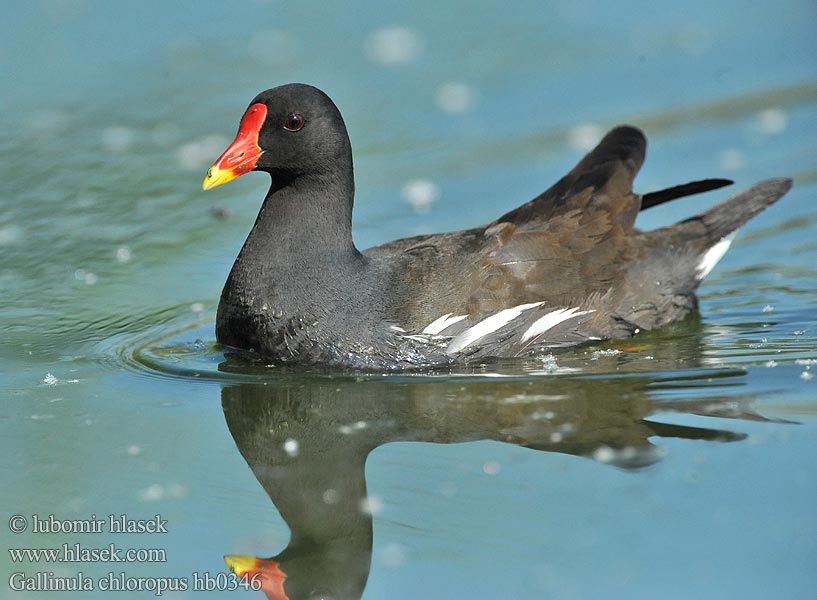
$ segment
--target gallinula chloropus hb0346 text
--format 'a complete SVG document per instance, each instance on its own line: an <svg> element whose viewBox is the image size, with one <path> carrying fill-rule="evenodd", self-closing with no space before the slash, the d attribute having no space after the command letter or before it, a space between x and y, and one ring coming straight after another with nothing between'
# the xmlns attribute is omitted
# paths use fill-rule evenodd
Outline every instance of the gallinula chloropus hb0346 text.
<svg viewBox="0 0 817 600"><path fill-rule="evenodd" d="M267 171L273 180L257 219L226 281L217 312L216 337L223 344L253 351L282 363L330 364L379 369L479 361L494 358L528 356L598 340L625 337L677 321L696 308L695 289L728 248L732 232L789 191L791 180L775 179L760 182L707 211L671 226L644 233L633 226L639 211L676 198L731 184L721 179L699 181L643 195L632 192L632 182L645 157L646 141L640 130L626 125L613 129L572 171L536 198L485 225L456 232L417 236L358 251L351 236L354 189L352 151L342 115L328 96L312 86L291 83L260 93L245 111L236 139L209 170L202 186L208 190L253 170Z"/></svg>

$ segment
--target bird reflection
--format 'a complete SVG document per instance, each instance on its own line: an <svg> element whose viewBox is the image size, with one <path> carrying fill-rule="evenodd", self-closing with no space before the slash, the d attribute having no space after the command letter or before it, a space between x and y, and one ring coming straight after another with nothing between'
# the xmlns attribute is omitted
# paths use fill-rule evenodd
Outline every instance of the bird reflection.
<svg viewBox="0 0 817 600"><path fill-rule="evenodd" d="M436 378L387 377L354 378L287 375L276 381L225 385L221 395L226 422L244 458L292 531L290 542L283 551L269 560L243 556L225 557L235 573L259 576L267 597L276 600L326 599L348 600L361 598L369 574L372 551L372 515L367 509L365 463L370 451L383 444L399 441L446 443L495 440L538 450L588 457L625 469L637 469L661 460L660 438L676 438L728 442L744 439L745 435L729 431L668 424L649 418L670 411L747 419L761 419L732 395L725 399L709 397L704 400L665 399L653 391L669 386L676 390L691 389L720 376L723 385L740 385L742 371L689 371L685 376L665 377L634 375L611 378L576 376L513 378L442 377Z"/></svg>

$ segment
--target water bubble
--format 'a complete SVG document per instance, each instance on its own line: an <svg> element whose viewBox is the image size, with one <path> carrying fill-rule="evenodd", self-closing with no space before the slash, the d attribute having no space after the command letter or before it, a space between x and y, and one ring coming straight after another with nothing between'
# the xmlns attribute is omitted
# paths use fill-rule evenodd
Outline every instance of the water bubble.
<svg viewBox="0 0 817 600"><path fill-rule="evenodd" d="M137 456L141 454L142 452L142 448L138 445L133 444L135 445L131 445L126 448L126 454L129 456Z"/></svg>
<svg viewBox="0 0 817 600"><path fill-rule="evenodd" d="M25 125L31 135L35 137L47 137L52 138L58 135L66 129L70 120L67 113L54 109L38 109L31 114L26 120Z"/></svg>
<svg viewBox="0 0 817 600"><path fill-rule="evenodd" d="M367 37L365 43L365 54L373 62L384 65L400 65L414 62L421 54L424 44L422 37L415 29L405 26L391 26L378 29Z"/></svg>
<svg viewBox="0 0 817 600"><path fill-rule="evenodd" d="M195 302L190 305L190 309L192 312L199 313L203 312L205 308L204 304L200 302Z"/></svg>
<svg viewBox="0 0 817 600"><path fill-rule="evenodd" d="M438 200L440 196L440 189L434 182L424 179L418 179L407 182L402 188L401 193L404 201L410 205L417 214L425 214L429 212L432 204Z"/></svg>
<svg viewBox="0 0 817 600"><path fill-rule="evenodd" d="M182 168L188 170L196 170L203 169L210 165L223 151L229 143L227 139L221 136L212 135L199 138L181 146L177 151L175 156L178 165Z"/></svg>
<svg viewBox="0 0 817 600"><path fill-rule="evenodd" d="M783 133L787 128L789 119L787 114L782 108L769 108L758 113L756 120L757 129L764 135L777 135Z"/></svg>
<svg viewBox="0 0 817 600"><path fill-rule="evenodd" d="M800 374L800 378L805 381L809 381L813 379L815 375L807 370L805 370Z"/></svg>
<svg viewBox="0 0 817 600"><path fill-rule="evenodd" d="M122 263L126 263L130 261L132 257L132 254L130 250L127 246L122 246L116 250L116 258L118 262Z"/></svg>
<svg viewBox="0 0 817 600"><path fill-rule="evenodd" d="M595 450L593 454L593 459L600 463L608 464L615 460L616 454L615 450L607 446L601 446Z"/></svg>
<svg viewBox="0 0 817 600"><path fill-rule="evenodd" d="M457 485L452 482L445 482L441 487L441 493L444 497L449 498L455 497L458 492Z"/></svg>
<svg viewBox="0 0 817 600"><path fill-rule="evenodd" d="M493 476L498 474L501 470L501 466L499 462L495 461L490 461L483 464L483 471L485 474Z"/></svg>
<svg viewBox="0 0 817 600"><path fill-rule="evenodd" d="M161 500L166 496L165 488L159 484L153 484L137 493L139 500L143 502L152 502Z"/></svg>
<svg viewBox="0 0 817 600"><path fill-rule="evenodd" d="M567 131L567 142L572 149L585 152L594 148L603 137L604 130L599 124L589 122L575 125Z"/></svg>
<svg viewBox="0 0 817 600"><path fill-rule="evenodd" d="M187 496L188 492L187 487L179 483L172 483L167 486L166 490L167 494L170 498L183 498Z"/></svg>
<svg viewBox="0 0 817 600"><path fill-rule="evenodd" d="M444 111L452 113L461 113L472 109L477 103L478 98L476 93L471 87L464 83L451 81L443 83L437 90L436 101L437 105Z"/></svg>
<svg viewBox="0 0 817 600"><path fill-rule="evenodd" d="M297 440L290 438L284 442L283 447L284 451L291 457L296 457L299 453L299 444Z"/></svg>
<svg viewBox="0 0 817 600"><path fill-rule="evenodd" d="M384 566L388 568L397 568L403 566L406 561L406 552L404 546L396 543L389 543L383 550L381 556L381 561Z"/></svg>
<svg viewBox="0 0 817 600"><path fill-rule="evenodd" d="M130 149L133 143L135 136L134 131L125 126L111 126L104 129L102 133L102 144L107 151L115 153L123 153Z"/></svg>
<svg viewBox="0 0 817 600"><path fill-rule="evenodd" d="M9 246L15 244L23 239L23 232L22 228L15 224L8 224L0 227L0 246Z"/></svg>
<svg viewBox="0 0 817 600"><path fill-rule="evenodd" d="M721 169L729 171L736 171L742 169L745 164L745 159L744 155L740 150L734 149L726 149L718 154L718 165Z"/></svg>
<svg viewBox="0 0 817 600"><path fill-rule="evenodd" d="M376 496L370 496L360 501L360 510L365 513L373 515L379 514L383 509L384 505L382 500Z"/></svg>

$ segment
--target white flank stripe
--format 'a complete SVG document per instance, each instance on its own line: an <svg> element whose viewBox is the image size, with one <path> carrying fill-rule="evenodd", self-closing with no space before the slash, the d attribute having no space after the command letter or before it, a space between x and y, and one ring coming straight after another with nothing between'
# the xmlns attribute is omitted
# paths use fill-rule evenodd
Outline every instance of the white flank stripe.
<svg viewBox="0 0 817 600"><path fill-rule="evenodd" d="M697 267L698 272L697 277L700 280L707 276L721 259L729 248L734 236L730 235L723 238L717 243L707 250L703 256Z"/></svg>
<svg viewBox="0 0 817 600"><path fill-rule="evenodd" d="M438 318L426 326L422 331L423 334L437 335L448 327L466 318L467 315L452 316L452 313L448 313Z"/></svg>
<svg viewBox="0 0 817 600"><path fill-rule="evenodd" d="M569 319L594 312L594 310L578 311L580 310L577 307L565 309L557 309L548 313L534 322L523 334L521 340L523 342L542 334L559 324Z"/></svg>
<svg viewBox="0 0 817 600"><path fill-rule="evenodd" d="M446 349L446 354L452 354L458 352L477 341L483 337L501 328L517 317L526 310L540 306L544 302L538 302L520 305L500 311L486 318L454 337Z"/></svg>

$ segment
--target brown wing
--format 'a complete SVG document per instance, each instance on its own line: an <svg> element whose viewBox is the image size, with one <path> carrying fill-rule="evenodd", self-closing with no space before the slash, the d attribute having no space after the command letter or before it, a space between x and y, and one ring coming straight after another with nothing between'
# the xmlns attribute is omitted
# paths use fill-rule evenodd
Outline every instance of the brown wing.
<svg viewBox="0 0 817 600"><path fill-rule="evenodd" d="M485 228L399 240L367 251L369 258L389 261L389 287L395 291L389 311L405 329L420 328L445 313L470 316L463 326L496 311L524 303L544 301L552 306L575 306L592 294L606 293L620 275L618 264L629 259L635 250L627 239L640 206L640 197L632 192L632 181L643 161L646 143L643 133L632 127L625 126L614 129L566 176L551 188L533 200L508 213Z"/></svg>
<svg viewBox="0 0 817 600"><path fill-rule="evenodd" d="M610 131L593 150L589 153L566 175L553 186L529 202L507 213L493 223L507 222L531 228L543 225L556 216L574 209L601 210L613 210L624 224L632 226L640 206L639 198L632 193L632 183L644 160L646 151L646 138L640 130L631 126L620 126Z"/></svg>

